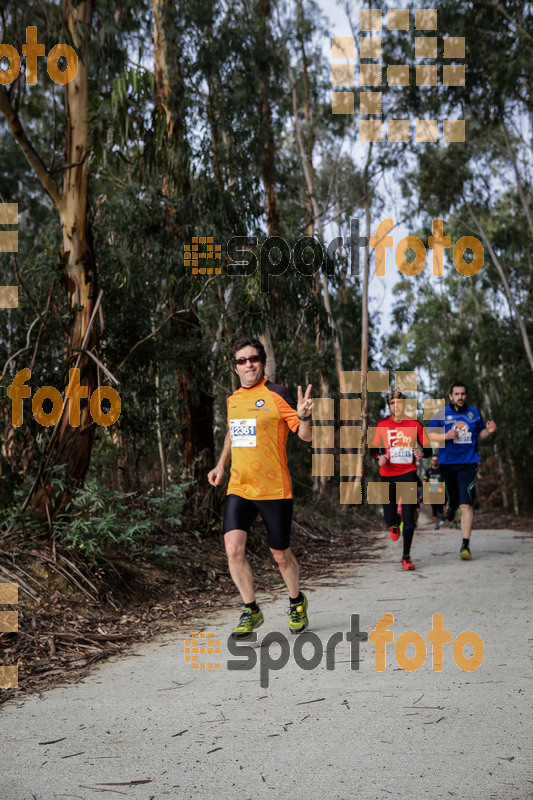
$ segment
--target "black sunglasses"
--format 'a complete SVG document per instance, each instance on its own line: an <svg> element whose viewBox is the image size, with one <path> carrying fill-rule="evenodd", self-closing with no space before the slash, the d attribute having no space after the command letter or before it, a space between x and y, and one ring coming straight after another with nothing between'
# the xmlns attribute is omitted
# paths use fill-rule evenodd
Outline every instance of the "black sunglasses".
<svg viewBox="0 0 533 800"><path fill-rule="evenodd" d="M253 355L249 357L242 357L235 359L234 364L241 366L245 365L249 361L252 365L261 361L261 357L258 355Z"/></svg>

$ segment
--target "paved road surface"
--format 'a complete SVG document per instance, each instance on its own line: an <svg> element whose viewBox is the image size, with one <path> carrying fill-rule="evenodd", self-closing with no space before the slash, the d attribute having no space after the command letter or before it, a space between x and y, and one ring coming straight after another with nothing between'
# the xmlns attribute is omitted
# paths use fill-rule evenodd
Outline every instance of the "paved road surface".
<svg viewBox="0 0 533 800"><path fill-rule="evenodd" d="M199 662L220 661L222 669L194 669L184 659L184 640L190 637L191 628L138 647L134 655L106 662L81 683L8 704L2 709L2 766L0 790L1 800L54 800L58 798L91 798L245 800L286 798L290 800L359 800L463 798L470 800L522 800L533 797L531 688L533 681L530 589L533 563L532 535L508 531L474 531L471 563L459 560L460 532L445 529L435 533L425 522L415 536L412 556L418 570L408 574L399 568L400 544L388 541L378 562L327 575L325 585L309 587L311 628L324 645L334 633L349 632L351 615L359 614L360 630L371 632L383 614L392 613L394 642L386 645L386 670L375 671L375 645L370 640L361 642L359 670L352 669L356 648L345 639L336 645L334 669L327 670L325 654L316 669L303 671L292 656L297 637L291 637L289 661L283 669L269 672L264 667L283 653L275 643L248 652L258 657L256 667L246 670L228 670L227 636L237 620L238 608L197 622L193 629L209 631L222 640L222 655L199 655ZM418 631L426 642L427 657L417 672L400 669L395 656L395 641L406 631ZM454 663L453 641L463 631L473 631L484 641L484 660L475 671L463 671ZM442 672L432 670L432 648L427 642L433 613L441 613L453 643L444 644ZM275 630L288 636L285 596L263 603L266 623L258 632L260 640ZM315 636L301 649L304 659L320 652ZM464 648L464 659L480 655L479 640L476 651L469 643ZM415 645L406 646L406 657L414 656Z"/></svg>

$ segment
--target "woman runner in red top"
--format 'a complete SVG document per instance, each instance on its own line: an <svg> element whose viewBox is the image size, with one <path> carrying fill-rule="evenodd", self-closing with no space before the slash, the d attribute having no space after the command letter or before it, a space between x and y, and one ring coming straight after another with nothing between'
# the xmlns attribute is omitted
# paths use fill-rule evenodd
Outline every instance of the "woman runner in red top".
<svg viewBox="0 0 533 800"><path fill-rule="evenodd" d="M379 463L381 480L389 485L388 503L383 505L385 522L390 528L390 538L396 542L400 537L400 525L403 521L403 550L402 565L404 570L414 570L415 568L410 556L410 552L415 526L415 511L417 507L417 464L426 453L420 446L427 446L429 442L423 427L418 421L404 416L405 396L398 390L386 396L391 415L377 423L372 446L379 449L375 456ZM402 502L402 518L398 513L398 501ZM405 486L402 494L401 484L411 484L411 487ZM431 449L427 447L427 455L431 455Z"/></svg>

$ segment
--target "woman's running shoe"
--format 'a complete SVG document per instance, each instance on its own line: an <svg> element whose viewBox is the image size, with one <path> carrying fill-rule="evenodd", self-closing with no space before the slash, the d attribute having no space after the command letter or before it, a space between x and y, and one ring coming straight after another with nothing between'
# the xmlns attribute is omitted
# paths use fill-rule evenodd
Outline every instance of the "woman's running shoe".
<svg viewBox="0 0 533 800"><path fill-rule="evenodd" d="M396 541L400 538L400 526L391 526L390 529L390 536L391 540Z"/></svg>
<svg viewBox="0 0 533 800"><path fill-rule="evenodd" d="M407 557L402 557L402 558L401 562L404 570L415 570L415 566L411 560L410 556L405 556Z"/></svg>

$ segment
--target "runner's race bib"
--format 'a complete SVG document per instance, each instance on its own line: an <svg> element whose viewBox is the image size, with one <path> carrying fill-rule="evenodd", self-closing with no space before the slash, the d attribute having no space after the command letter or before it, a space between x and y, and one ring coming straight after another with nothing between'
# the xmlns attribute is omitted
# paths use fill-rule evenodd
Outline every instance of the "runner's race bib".
<svg viewBox="0 0 533 800"><path fill-rule="evenodd" d="M438 478L430 478L430 492L439 492L440 488L439 484L440 482Z"/></svg>
<svg viewBox="0 0 533 800"><path fill-rule="evenodd" d="M389 459L391 464L411 464L413 459L413 447L390 447L390 457Z"/></svg>
<svg viewBox="0 0 533 800"><path fill-rule="evenodd" d="M460 424L455 426L455 427L458 432L457 438L453 440L456 444L472 444L472 433L465 424Z"/></svg>
<svg viewBox="0 0 533 800"><path fill-rule="evenodd" d="M232 445L234 447L256 447L257 443L256 430L256 418L252 419L230 420L230 433Z"/></svg>

